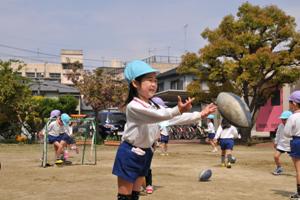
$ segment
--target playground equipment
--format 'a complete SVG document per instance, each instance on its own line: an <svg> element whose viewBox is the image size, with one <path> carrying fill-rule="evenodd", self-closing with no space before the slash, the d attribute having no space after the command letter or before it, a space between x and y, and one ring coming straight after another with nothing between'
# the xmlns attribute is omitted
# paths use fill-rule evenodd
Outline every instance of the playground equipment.
<svg viewBox="0 0 300 200"><path fill-rule="evenodd" d="M72 136L75 140L76 141L76 145L80 146L80 153L76 156L73 157L81 157L80 161L76 160L71 162L74 164L82 164L80 165L89 164L96 165L97 163L96 144L96 132L95 119L93 118L81 118L77 116L74 116L70 121L72 125L72 132L73 132ZM43 144L42 161L41 166L45 168L48 164L48 127L51 122L55 120L56 119L49 119L45 127L45 132L43 140ZM90 148L89 155L87 155L88 147L90 144ZM88 158L87 160L87 156L89 156Z"/></svg>

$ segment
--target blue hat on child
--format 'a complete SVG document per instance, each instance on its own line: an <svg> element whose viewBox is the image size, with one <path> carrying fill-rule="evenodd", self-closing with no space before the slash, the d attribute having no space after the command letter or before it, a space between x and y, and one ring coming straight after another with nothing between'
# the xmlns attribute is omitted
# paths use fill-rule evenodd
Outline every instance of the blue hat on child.
<svg viewBox="0 0 300 200"><path fill-rule="evenodd" d="M282 119L288 119L293 113L290 111L286 111L282 112L282 113L279 118Z"/></svg>
<svg viewBox="0 0 300 200"><path fill-rule="evenodd" d="M64 113L61 115L61 120L65 126L68 126L71 118L68 114Z"/></svg>
<svg viewBox="0 0 300 200"><path fill-rule="evenodd" d="M138 60L134 60L126 64L126 66L124 72L125 79L126 79L128 83L130 83L136 78L142 75L154 72L159 72L159 71L153 68L148 64L142 61Z"/></svg>
<svg viewBox="0 0 300 200"><path fill-rule="evenodd" d="M214 119L214 115L213 114L209 114L207 117L207 119Z"/></svg>

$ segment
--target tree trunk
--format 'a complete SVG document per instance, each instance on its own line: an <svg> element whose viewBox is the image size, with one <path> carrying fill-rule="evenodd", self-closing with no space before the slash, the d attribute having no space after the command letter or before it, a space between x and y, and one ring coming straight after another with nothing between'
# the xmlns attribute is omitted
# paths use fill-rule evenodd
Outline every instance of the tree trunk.
<svg viewBox="0 0 300 200"><path fill-rule="evenodd" d="M242 144L245 144L249 146L252 145L251 132L252 128L240 128L241 140Z"/></svg>

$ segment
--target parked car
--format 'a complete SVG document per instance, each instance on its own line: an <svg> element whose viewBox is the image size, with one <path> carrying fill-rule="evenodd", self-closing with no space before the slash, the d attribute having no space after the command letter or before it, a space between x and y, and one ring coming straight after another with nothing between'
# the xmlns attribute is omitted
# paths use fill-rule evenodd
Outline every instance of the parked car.
<svg viewBox="0 0 300 200"><path fill-rule="evenodd" d="M126 117L125 113L122 112L117 109L107 109L99 112L99 120L100 118L99 125L99 131L102 138L105 139L109 136L111 137L115 137L115 139L120 139L120 133L124 131L124 126L126 122Z"/></svg>

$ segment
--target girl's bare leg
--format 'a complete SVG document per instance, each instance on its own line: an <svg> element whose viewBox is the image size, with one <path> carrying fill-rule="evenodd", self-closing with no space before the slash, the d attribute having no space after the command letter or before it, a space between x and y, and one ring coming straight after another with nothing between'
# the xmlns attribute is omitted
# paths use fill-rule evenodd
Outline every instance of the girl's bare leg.
<svg viewBox="0 0 300 200"><path fill-rule="evenodd" d="M118 193L120 194L127 195L131 195L133 188L133 183L131 183L119 177L118 178Z"/></svg>

